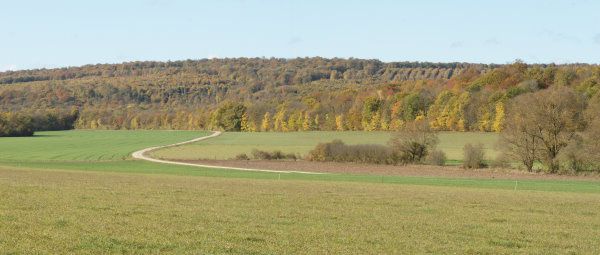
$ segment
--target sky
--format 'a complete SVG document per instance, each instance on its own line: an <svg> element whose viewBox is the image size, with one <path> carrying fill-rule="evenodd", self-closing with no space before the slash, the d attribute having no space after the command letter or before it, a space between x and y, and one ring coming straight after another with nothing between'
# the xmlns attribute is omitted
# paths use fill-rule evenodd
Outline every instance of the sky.
<svg viewBox="0 0 600 255"><path fill-rule="evenodd" d="M600 1L588 0L466 0L362 1L348 0L296 1L222 0L206 1L126 0L66 1L0 0L0 25L0 71L73 66L88 64L154 60L158 61L234 57L270 57L287 58L320 56L327 57L378 59L388 62L395 61L467 62L504 64L519 59L529 63L600 63Z"/></svg>

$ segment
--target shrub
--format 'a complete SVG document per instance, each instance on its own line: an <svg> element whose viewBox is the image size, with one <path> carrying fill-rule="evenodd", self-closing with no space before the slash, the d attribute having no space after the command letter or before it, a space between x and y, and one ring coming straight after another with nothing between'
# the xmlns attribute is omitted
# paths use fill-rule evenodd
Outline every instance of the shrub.
<svg viewBox="0 0 600 255"><path fill-rule="evenodd" d="M510 161L508 157L508 156L503 153L500 153L491 163L491 167L496 168L509 168L510 166Z"/></svg>
<svg viewBox="0 0 600 255"><path fill-rule="evenodd" d="M285 155L285 158L288 159L296 161L298 157L293 153L289 153Z"/></svg>
<svg viewBox="0 0 600 255"><path fill-rule="evenodd" d="M271 154L265 151L260 150L256 149L253 149L252 151L252 155L254 159L267 160L271 160Z"/></svg>
<svg viewBox="0 0 600 255"><path fill-rule="evenodd" d="M284 159L285 157L283 153L279 150L278 150L271 152L271 159L273 160L277 160Z"/></svg>
<svg viewBox="0 0 600 255"><path fill-rule="evenodd" d="M397 164L397 158L389 147L381 145L368 144L354 145L347 145L339 140L335 140L328 143L319 143L313 150L309 152L308 159L312 161L318 161L325 162L327 161L340 162L369 163L376 164Z"/></svg>
<svg viewBox="0 0 600 255"><path fill-rule="evenodd" d="M388 143L393 151L403 163L419 163L426 159L429 152L434 149L438 141L437 134L430 129L429 124L425 121L416 121L416 122L409 124L403 131L395 133Z"/></svg>
<svg viewBox="0 0 600 255"><path fill-rule="evenodd" d="M286 159L297 160L297 156L295 154L291 153L285 154L281 151L280 150L276 150L272 152L264 151L256 149L252 149L252 155L254 159L267 160L279 160Z"/></svg>
<svg viewBox="0 0 600 255"><path fill-rule="evenodd" d="M600 171L600 146L598 142L600 139L600 119L597 117L600 113L600 102L595 102L590 105L587 114L590 115L586 129L582 132L580 137L575 137L564 150L560 152L559 157L561 164L560 169L561 173L570 173L594 171Z"/></svg>
<svg viewBox="0 0 600 255"><path fill-rule="evenodd" d="M593 171L598 170L598 161L593 157L597 157L598 153L593 151L593 147L588 146L596 143L582 139L575 139L559 154L559 158L562 163L560 167L560 173L574 173L588 171Z"/></svg>
<svg viewBox="0 0 600 255"><path fill-rule="evenodd" d="M464 146L463 150L464 154L464 158L463 167L465 168L476 169L485 167L486 165L484 161L485 154L483 144L480 143L476 145L473 145L469 143Z"/></svg>
<svg viewBox="0 0 600 255"><path fill-rule="evenodd" d="M248 160L250 159L246 153L242 153L237 155L236 155L235 159L238 160Z"/></svg>
<svg viewBox="0 0 600 255"><path fill-rule="evenodd" d="M439 150L433 150L427 157L426 161L428 164L440 166L444 166L447 158L445 153L443 151Z"/></svg>

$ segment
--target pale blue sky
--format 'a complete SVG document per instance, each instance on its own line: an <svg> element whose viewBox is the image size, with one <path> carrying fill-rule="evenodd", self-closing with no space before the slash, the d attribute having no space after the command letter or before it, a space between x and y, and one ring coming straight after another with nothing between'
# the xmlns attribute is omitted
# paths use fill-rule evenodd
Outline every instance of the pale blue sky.
<svg viewBox="0 0 600 255"><path fill-rule="evenodd" d="M0 0L2 32L0 39L0 70L58 67L98 63L114 63L139 60L175 60L217 57L302 57L306 56L376 58L385 61L410 61L506 63L518 58L530 63L570 63L577 62L600 63L600 1L586 0L502 0L479 1L475 0L353 1L349 0L313 1L255 1L251 0L177 1L155 0L50 1Z"/></svg>

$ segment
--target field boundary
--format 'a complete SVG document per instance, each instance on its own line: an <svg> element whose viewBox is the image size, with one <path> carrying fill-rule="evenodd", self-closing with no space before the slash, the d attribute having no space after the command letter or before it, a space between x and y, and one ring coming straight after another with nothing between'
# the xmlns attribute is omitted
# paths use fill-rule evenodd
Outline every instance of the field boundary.
<svg viewBox="0 0 600 255"><path fill-rule="evenodd" d="M228 170L251 171L260 172L283 173L315 174L325 174L323 173L316 172L294 171L273 170L263 169L245 168L235 167L231 167L214 165L198 164L182 162L168 160L158 159L147 156L146 153L159 149L178 146L182 145L196 142L216 137L221 135L223 133L220 131L212 131L214 132L210 135L196 138L191 140L167 145L150 147L140 150L136 151L132 153L132 158L137 159L144 160L157 163L196 167L209 168L223 169Z"/></svg>

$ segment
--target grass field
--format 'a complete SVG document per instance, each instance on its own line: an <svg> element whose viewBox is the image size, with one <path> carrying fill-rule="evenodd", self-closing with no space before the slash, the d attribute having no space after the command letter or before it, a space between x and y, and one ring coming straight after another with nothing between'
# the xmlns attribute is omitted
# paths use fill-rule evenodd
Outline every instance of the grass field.
<svg viewBox="0 0 600 255"><path fill-rule="evenodd" d="M36 132L36 135L32 137L14 137L0 138L0 161L57 161L61 162L70 161L84 162L89 161L107 161L122 160L130 157L131 153L142 148L158 145L163 145L190 140L197 137L209 134L209 132L173 131L102 131L78 130L75 131Z"/></svg>
<svg viewBox="0 0 600 255"><path fill-rule="evenodd" d="M66 131L62 132L44 132L38 137L0 138L0 253L54 254L59 253L231 253L254 254L305 253L473 253L481 254L547 253L599 253L600 241L600 181L519 180L442 178L337 174L312 175L253 172L165 165L130 159L130 153L144 147L183 141L207 134L202 132L134 131Z"/></svg>
<svg viewBox="0 0 600 255"><path fill-rule="evenodd" d="M339 139L349 144L386 144L392 135L388 132L340 132L316 131L315 132L263 133L225 133L218 137L196 143L159 150L152 153L155 157L190 160L199 159L230 159L241 153L249 153L254 149L269 150L280 150L286 153L298 153L304 156L319 143L332 141L334 139ZM438 148L445 152L450 161L461 161L463 157L463 146L467 143L483 143L486 150L486 156L492 160L498 154L494 148L498 138L498 134L492 133L464 132L440 132L439 137L440 141Z"/></svg>
<svg viewBox="0 0 600 255"><path fill-rule="evenodd" d="M279 254L283 253L320 254L383 254L443 253L448 254L512 254L517 253L550 254L599 254L600 248L600 194L542 192L382 184L241 179L53 171L0 169L0 250L6 253L88 253L194 253Z"/></svg>
<svg viewBox="0 0 600 255"><path fill-rule="evenodd" d="M227 170L159 164L130 159L130 154L134 151L149 146L179 142L208 134L207 132L171 131L95 131L77 130L73 131L41 132L35 137L7 138L0 138L0 166L4 165L13 168L47 169L123 173L164 174L193 176L263 179L334 181L377 183L385 183L461 187L472 187L510 190L514 189L515 180L491 179L439 178L425 177L389 176L338 174L308 175L300 174L284 174ZM537 180L520 180L517 187L521 190L558 191L600 193L600 183L593 181L559 181Z"/></svg>

